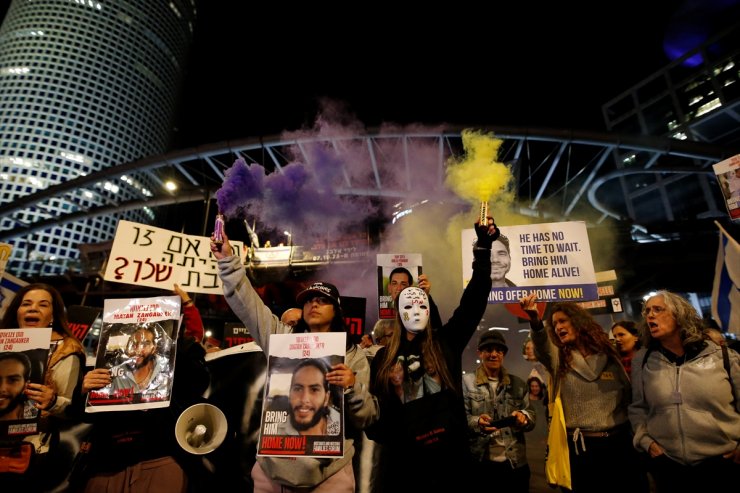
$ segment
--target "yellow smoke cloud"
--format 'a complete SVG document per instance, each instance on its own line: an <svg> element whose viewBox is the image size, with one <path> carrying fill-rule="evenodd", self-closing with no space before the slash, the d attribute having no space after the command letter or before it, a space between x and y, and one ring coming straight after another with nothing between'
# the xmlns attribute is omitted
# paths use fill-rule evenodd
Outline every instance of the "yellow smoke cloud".
<svg viewBox="0 0 740 493"><path fill-rule="evenodd" d="M483 201L490 201L494 199L498 202L509 203L513 200L513 194L510 189L510 185L513 181L513 175L510 167L497 159L503 140L495 138L492 133L487 133L466 129L461 133L464 153L460 158L449 158L447 168L446 185L461 198L474 204Z"/></svg>

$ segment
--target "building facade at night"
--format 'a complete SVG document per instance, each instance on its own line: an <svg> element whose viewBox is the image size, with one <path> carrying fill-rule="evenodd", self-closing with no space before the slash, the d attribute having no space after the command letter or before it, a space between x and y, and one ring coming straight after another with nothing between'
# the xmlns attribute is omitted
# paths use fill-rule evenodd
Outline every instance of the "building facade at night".
<svg viewBox="0 0 740 493"><path fill-rule="evenodd" d="M174 0L167 2L152 2L145 0L118 0L111 2L87 0L52 0L33 2L14 0L0 28L0 204L6 204L61 183L144 157L163 153L168 149L181 81L191 42L196 11L193 0ZM153 173L142 172L101 181L57 195L1 218L0 230L13 232L7 241L14 246L9 268L16 275L44 275L62 273L79 254L77 244L109 240L113 237L118 218L149 223L155 216L146 208L59 224L44 230L26 234L23 227L38 221L52 219L98 206L151 197L162 183Z"/></svg>

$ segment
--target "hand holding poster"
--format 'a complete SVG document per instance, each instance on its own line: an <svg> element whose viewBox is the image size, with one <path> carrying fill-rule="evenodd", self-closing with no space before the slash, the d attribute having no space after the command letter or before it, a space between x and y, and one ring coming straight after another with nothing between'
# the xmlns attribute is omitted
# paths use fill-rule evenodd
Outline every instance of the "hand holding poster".
<svg viewBox="0 0 740 493"><path fill-rule="evenodd" d="M180 309L180 298L176 296L139 299L113 299L104 301L103 322L97 354L96 367L110 369L111 383L101 389L91 390L88 394L86 409L87 413L165 407L169 406L173 380Z"/></svg>
<svg viewBox="0 0 740 493"><path fill-rule="evenodd" d="M210 250L210 238L206 237L181 234L164 229L122 220L119 222L104 277L105 281L110 281L171 290L174 283L179 284L185 291L200 293L223 294L215 257ZM230 241L234 254L243 259L243 242Z"/></svg>
<svg viewBox="0 0 740 493"><path fill-rule="evenodd" d="M25 329L0 329L0 384L2 384L2 393L0 397L0 437L18 436L38 433L39 411L34 400L28 398L25 392L29 383L43 384L51 338L52 328L29 328Z"/></svg>
<svg viewBox="0 0 740 493"><path fill-rule="evenodd" d="M377 254L379 319L395 319L395 310L394 301L405 287L418 285L418 279L422 272L422 254Z"/></svg>
<svg viewBox="0 0 740 493"><path fill-rule="evenodd" d="M270 353L268 359L268 376L263 407L257 456L284 456L343 457L344 434L343 423L344 408L343 389L328 383L326 375L334 365L344 362L346 351L346 333L293 333L289 334L274 334L270 336Z"/></svg>
<svg viewBox="0 0 740 493"><path fill-rule="evenodd" d="M521 298L535 292L539 301L593 300L598 298L596 281L585 222L563 222L503 227L499 239L493 242L491 253L492 268L491 275L493 283L488 303L516 303ZM474 229L462 230L462 252L463 286L470 280L473 257L469 247L475 239Z"/></svg>

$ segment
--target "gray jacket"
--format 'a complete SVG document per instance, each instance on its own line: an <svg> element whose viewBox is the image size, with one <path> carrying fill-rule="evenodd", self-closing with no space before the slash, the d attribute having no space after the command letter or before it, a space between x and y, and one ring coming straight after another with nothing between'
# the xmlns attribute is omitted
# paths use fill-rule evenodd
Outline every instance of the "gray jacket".
<svg viewBox="0 0 740 493"><path fill-rule="evenodd" d="M219 271L226 300L233 311L249 330L256 343L269 355L270 334L282 334L292 332L292 327L281 322L262 301L250 283L238 256L231 256L218 261ZM258 462L266 474L278 483L294 487L314 487L350 463L354 454L353 437L345 435L344 446L345 456L336 459L324 458L319 459L302 457L298 458L258 457ZM355 372L355 386L345 392L345 420L358 430L363 429L376 420L378 412L377 400L369 393L369 366L365 352L353 345L346 353L345 364Z"/></svg>
<svg viewBox="0 0 740 493"><path fill-rule="evenodd" d="M525 402L526 384L521 378L510 374L502 367L501 377L494 396L483 368L479 366L474 374L463 374L463 392L467 417L468 428L470 432L469 441L472 455L475 460L482 461L488 452L489 444L496 444L505 448L505 454L513 468L521 467L527 464L525 439L524 432L533 430L535 426L535 410ZM523 412L528 418L528 423L523 429L508 427L498 430L495 437L481 432L478 423L480 415L487 414L495 420L507 417L517 410Z"/></svg>
<svg viewBox="0 0 740 493"><path fill-rule="evenodd" d="M706 345L697 355L678 366L657 350L652 350L643 366L646 349L639 350L632 363L633 401L629 408L629 416L635 434L633 442L637 449L646 451L654 440L664 449L667 456L680 463L691 465L708 458L717 456L733 451L740 442L740 399L736 400L735 407L731 406L732 395L728 375L724 367L721 348L709 340ZM735 351L729 350L730 367L736 395L740 396L740 357Z"/></svg>

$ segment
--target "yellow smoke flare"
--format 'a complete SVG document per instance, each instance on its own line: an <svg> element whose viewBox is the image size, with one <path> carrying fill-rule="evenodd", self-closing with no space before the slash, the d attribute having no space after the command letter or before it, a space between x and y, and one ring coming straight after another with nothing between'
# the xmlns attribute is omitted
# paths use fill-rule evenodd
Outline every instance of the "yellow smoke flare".
<svg viewBox="0 0 740 493"><path fill-rule="evenodd" d="M483 201L498 200L509 203L513 197L509 187L513 180L513 175L509 166L497 160L503 140L495 138L492 133L487 133L466 129L461 133L464 152L463 156L448 160L446 184L452 191L465 200L475 204Z"/></svg>

